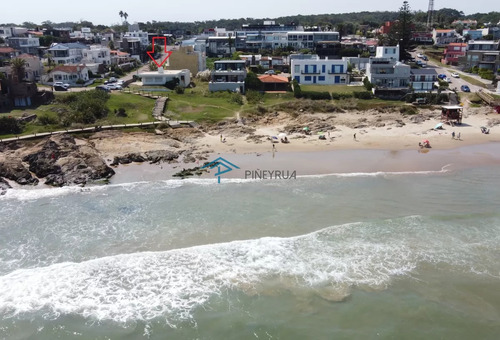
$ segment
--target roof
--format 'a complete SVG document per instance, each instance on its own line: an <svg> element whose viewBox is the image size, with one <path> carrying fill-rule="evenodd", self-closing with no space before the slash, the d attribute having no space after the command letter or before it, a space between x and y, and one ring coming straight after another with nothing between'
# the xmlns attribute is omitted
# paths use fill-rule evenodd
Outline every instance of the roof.
<svg viewBox="0 0 500 340"><path fill-rule="evenodd" d="M14 53L16 50L10 47L0 47L0 53Z"/></svg>
<svg viewBox="0 0 500 340"><path fill-rule="evenodd" d="M57 44L49 48L49 50L66 49L88 49L88 46L80 43L59 43L61 44Z"/></svg>
<svg viewBox="0 0 500 340"><path fill-rule="evenodd" d="M453 105L451 106L442 106L443 109L453 109L451 110L458 109L463 109L463 107L461 106Z"/></svg>
<svg viewBox="0 0 500 340"><path fill-rule="evenodd" d="M436 32L450 32L455 31L454 29L436 29Z"/></svg>
<svg viewBox="0 0 500 340"><path fill-rule="evenodd" d="M411 69L411 73L417 75L432 75L436 74L437 76L437 73L435 69L429 69L425 68L427 69Z"/></svg>
<svg viewBox="0 0 500 340"><path fill-rule="evenodd" d="M288 78L282 76L272 75L263 75L258 77L261 82L266 83L289 83L289 82Z"/></svg>
<svg viewBox="0 0 500 340"><path fill-rule="evenodd" d="M245 63L244 61L240 60L221 60L213 62L215 63L232 64L238 64Z"/></svg>
<svg viewBox="0 0 500 340"><path fill-rule="evenodd" d="M39 58L33 55L27 54L26 53L19 55L18 58L27 59L25 58L35 59L39 59Z"/></svg>
<svg viewBox="0 0 500 340"><path fill-rule="evenodd" d="M467 45L467 43L451 43L447 45L449 46L453 46L466 47Z"/></svg>
<svg viewBox="0 0 500 340"><path fill-rule="evenodd" d="M86 65L58 65L60 66L56 66L52 71L53 72L57 72L72 73L76 73L86 67Z"/></svg>

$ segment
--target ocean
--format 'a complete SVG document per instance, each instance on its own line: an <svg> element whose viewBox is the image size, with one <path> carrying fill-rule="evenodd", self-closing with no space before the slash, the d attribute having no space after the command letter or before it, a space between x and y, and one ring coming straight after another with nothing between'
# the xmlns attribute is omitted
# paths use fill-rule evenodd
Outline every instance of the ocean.
<svg viewBox="0 0 500 340"><path fill-rule="evenodd" d="M431 171L401 172L352 173L300 176L292 180L250 180L224 177L219 185L213 177L187 180L168 179L121 183L83 188L13 189L0 199L0 339L412 339L498 339L500 329L500 165L484 165L476 167L445 167Z"/></svg>

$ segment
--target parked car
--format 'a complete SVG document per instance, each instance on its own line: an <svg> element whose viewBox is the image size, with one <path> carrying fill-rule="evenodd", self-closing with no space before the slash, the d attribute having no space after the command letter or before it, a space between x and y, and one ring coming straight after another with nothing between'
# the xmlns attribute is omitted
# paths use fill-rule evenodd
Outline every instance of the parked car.
<svg viewBox="0 0 500 340"><path fill-rule="evenodd" d="M112 83L117 82L117 79L114 77L110 77L108 80L109 83Z"/></svg>
<svg viewBox="0 0 500 340"><path fill-rule="evenodd" d="M443 80L447 78L448 77L444 74L440 74L436 77L439 77L437 78Z"/></svg>
<svg viewBox="0 0 500 340"><path fill-rule="evenodd" d="M265 74L272 75L276 74L275 73L275 71L273 70L269 70L265 72Z"/></svg>
<svg viewBox="0 0 500 340"><path fill-rule="evenodd" d="M450 74L452 75L451 76L455 78L460 78L459 74L455 72L454 72Z"/></svg>
<svg viewBox="0 0 500 340"><path fill-rule="evenodd" d="M418 53L417 56L418 58L422 58L425 56L421 53Z"/></svg>
<svg viewBox="0 0 500 340"><path fill-rule="evenodd" d="M71 88L70 87L70 84L65 83L61 82L55 82L54 81L53 86L57 86L64 87L67 89Z"/></svg>
<svg viewBox="0 0 500 340"><path fill-rule="evenodd" d="M109 90L121 90L122 88L122 86L118 84L109 84L107 85L106 85Z"/></svg>
<svg viewBox="0 0 500 340"><path fill-rule="evenodd" d="M108 92L112 91L107 87L109 86L104 85L100 85L96 87L96 90L101 91Z"/></svg>
<svg viewBox="0 0 500 340"><path fill-rule="evenodd" d="M447 77L443 80L449 83L451 83L452 82L451 78Z"/></svg>
<svg viewBox="0 0 500 340"><path fill-rule="evenodd" d="M470 92L470 88L466 85L462 85L461 87L461 91L466 92Z"/></svg>
<svg viewBox="0 0 500 340"><path fill-rule="evenodd" d="M54 92L55 91L68 91L68 88L64 86L58 85L53 85Z"/></svg>
<svg viewBox="0 0 500 340"><path fill-rule="evenodd" d="M422 58L424 61L428 61L428 57L424 55L423 54Z"/></svg>

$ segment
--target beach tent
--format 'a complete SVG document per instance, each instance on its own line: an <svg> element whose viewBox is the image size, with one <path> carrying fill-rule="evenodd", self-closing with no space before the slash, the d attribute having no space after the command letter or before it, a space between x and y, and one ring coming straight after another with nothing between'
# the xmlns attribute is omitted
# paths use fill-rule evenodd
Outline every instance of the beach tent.
<svg viewBox="0 0 500 340"><path fill-rule="evenodd" d="M283 139L287 137L287 134L285 133L281 133L277 136L281 139Z"/></svg>
<svg viewBox="0 0 500 340"><path fill-rule="evenodd" d="M434 130L442 129L443 127L443 123L439 123L435 126Z"/></svg>

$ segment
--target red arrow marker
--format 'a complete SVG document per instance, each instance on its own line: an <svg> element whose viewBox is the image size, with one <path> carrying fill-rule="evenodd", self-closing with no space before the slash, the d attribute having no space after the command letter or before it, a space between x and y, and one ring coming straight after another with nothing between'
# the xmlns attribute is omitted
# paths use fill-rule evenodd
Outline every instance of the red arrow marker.
<svg viewBox="0 0 500 340"><path fill-rule="evenodd" d="M171 51L167 51L167 38L165 37L153 37L152 45L153 51L148 51L147 53L149 56L155 63L158 67L162 67L162 66L172 54L172 52ZM166 53L166 57L162 60L160 64L155 60L153 56L154 52L155 42L156 39L165 41L164 42L164 52Z"/></svg>

